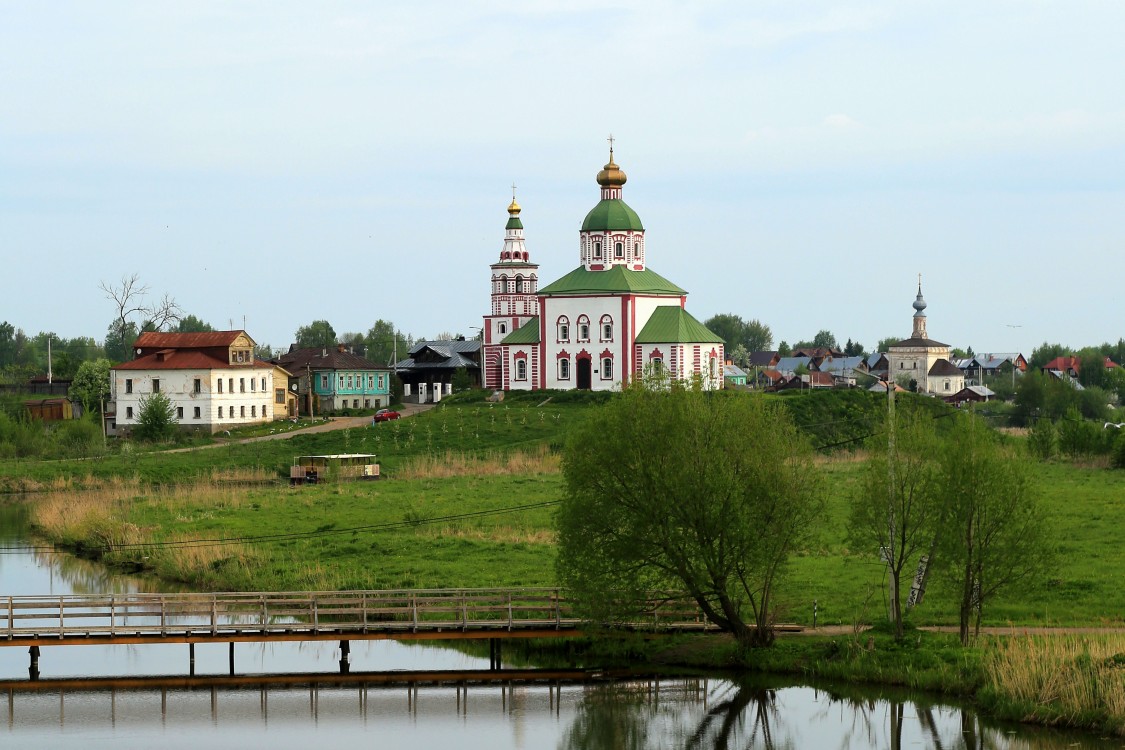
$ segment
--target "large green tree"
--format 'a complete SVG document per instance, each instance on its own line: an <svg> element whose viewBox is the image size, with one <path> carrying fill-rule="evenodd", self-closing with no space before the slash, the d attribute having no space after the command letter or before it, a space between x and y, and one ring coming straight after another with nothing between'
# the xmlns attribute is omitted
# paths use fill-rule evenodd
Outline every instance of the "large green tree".
<svg viewBox="0 0 1125 750"><path fill-rule="evenodd" d="M366 346L366 358L380 365L388 365L394 363L396 356L399 361L405 357L412 345L412 339L398 330L393 322L379 318L371 327L364 338Z"/></svg>
<svg viewBox="0 0 1125 750"><path fill-rule="evenodd" d="M984 608L1002 590L1040 574L1051 558L1051 546L1026 459L1015 451L999 443L996 434L973 415L958 415L954 426L939 452L937 481L944 496L945 513L941 523L942 535L938 553L955 589L958 605L961 642L967 644L972 633L978 633Z"/></svg>
<svg viewBox="0 0 1125 750"><path fill-rule="evenodd" d="M748 646L772 643L773 593L790 555L798 549L823 510L822 494L810 448L781 405L748 393L713 393L674 384L654 388L638 380L571 433L563 457L565 492L558 515L560 576L590 616L600 620L623 621L637 615L630 605L646 599L654 591L681 591L695 601L708 619Z"/></svg>
<svg viewBox="0 0 1125 750"><path fill-rule="evenodd" d="M84 410L88 413L96 411L100 414L103 401L108 399L110 395L110 368L112 363L106 357L95 360L87 360L80 364L70 386L69 393L70 397L82 403Z"/></svg>
<svg viewBox="0 0 1125 750"><path fill-rule="evenodd" d="M189 314L179 319L174 330L180 333L194 333L211 332L215 330L212 326L194 315Z"/></svg>
<svg viewBox="0 0 1125 750"><path fill-rule="evenodd" d="M889 422L883 426L887 432L874 440L860 482L856 485L848 524L849 540L856 549L879 554L887 564L890 592L888 612L897 639L904 636L904 612L903 587L909 580L909 575L920 563L925 564L931 555L943 508L936 480L936 442L932 416L904 409L897 412L892 436Z"/></svg>
<svg viewBox="0 0 1125 750"><path fill-rule="evenodd" d="M300 348L311 348L334 349L337 342L337 335L330 323L326 320L316 320L307 325L299 327L295 333L296 344Z"/></svg>
<svg viewBox="0 0 1125 750"><path fill-rule="evenodd" d="M730 352L735 350L740 345L750 352L769 350L772 345L773 337L769 327L757 320L745 320L734 313L716 314L703 323L707 328L724 340L726 351Z"/></svg>

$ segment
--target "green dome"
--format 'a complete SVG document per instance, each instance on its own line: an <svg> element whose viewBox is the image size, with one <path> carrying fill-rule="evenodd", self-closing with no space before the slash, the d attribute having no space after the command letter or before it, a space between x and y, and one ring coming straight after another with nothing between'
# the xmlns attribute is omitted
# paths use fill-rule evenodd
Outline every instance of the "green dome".
<svg viewBox="0 0 1125 750"><path fill-rule="evenodd" d="M586 215L580 231L611 231L624 230L643 231L643 226L638 214L621 199L603 199Z"/></svg>

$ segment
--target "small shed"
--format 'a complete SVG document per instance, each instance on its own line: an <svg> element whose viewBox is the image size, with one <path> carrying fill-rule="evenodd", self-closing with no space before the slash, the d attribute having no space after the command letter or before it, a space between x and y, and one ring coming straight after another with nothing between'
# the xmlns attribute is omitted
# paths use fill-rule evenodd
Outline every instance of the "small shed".
<svg viewBox="0 0 1125 750"><path fill-rule="evenodd" d="M52 422L72 419L78 416L71 401L65 398L49 398L38 400L28 400L23 403L31 418L46 422Z"/></svg>
<svg viewBox="0 0 1125 750"><path fill-rule="evenodd" d="M380 467L375 461L375 454L356 454L334 454L299 456L295 458L290 470L290 484L318 483L324 481L367 480L379 479Z"/></svg>

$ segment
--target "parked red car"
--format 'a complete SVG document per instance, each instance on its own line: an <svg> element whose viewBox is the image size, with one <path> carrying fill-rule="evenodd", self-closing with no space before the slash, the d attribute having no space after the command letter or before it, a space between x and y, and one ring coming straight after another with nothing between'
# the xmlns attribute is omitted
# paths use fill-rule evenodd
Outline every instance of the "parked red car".
<svg viewBox="0 0 1125 750"><path fill-rule="evenodd" d="M380 409L375 414L373 418L373 425L381 422L400 419L401 415L399 412L388 409Z"/></svg>

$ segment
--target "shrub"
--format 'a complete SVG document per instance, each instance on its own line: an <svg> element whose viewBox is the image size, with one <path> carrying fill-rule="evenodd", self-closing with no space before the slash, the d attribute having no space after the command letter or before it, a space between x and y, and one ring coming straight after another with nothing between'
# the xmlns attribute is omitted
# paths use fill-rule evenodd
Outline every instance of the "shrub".
<svg viewBox="0 0 1125 750"><path fill-rule="evenodd" d="M1059 434L1054 424L1049 418L1041 418L1034 422L1028 435L1028 448L1033 456L1041 460L1049 460L1057 456L1059 449Z"/></svg>
<svg viewBox="0 0 1125 750"><path fill-rule="evenodd" d="M138 439L150 442L155 442L170 439L176 431L175 410L168 396L158 391L140 400L138 422L134 432Z"/></svg>
<svg viewBox="0 0 1125 750"><path fill-rule="evenodd" d="M1125 429L1120 429L1114 445L1112 459L1112 464L1114 468L1125 469Z"/></svg>

